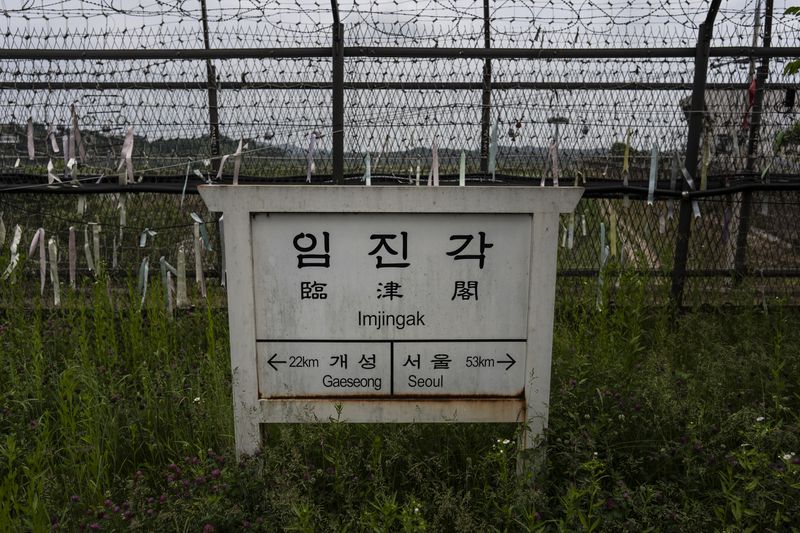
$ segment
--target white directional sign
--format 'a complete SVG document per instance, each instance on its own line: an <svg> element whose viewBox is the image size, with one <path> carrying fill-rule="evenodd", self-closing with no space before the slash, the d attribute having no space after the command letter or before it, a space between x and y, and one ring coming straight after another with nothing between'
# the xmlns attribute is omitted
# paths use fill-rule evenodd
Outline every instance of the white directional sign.
<svg viewBox="0 0 800 533"><path fill-rule="evenodd" d="M260 445L259 423L324 421L334 416L355 422L517 421L530 425L523 446L547 424L556 252L560 213L572 211L582 191L572 188L204 186L200 191L210 210L224 213L237 453L253 453Z"/></svg>
<svg viewBox="0 0 800 533"><path fill-rule="evenodd" d="M524 369L496 361L524 358L527 329L528 280L531 242L531 215L351 214L262 214L253 216L253 259L255 294L267 296L254 300L258 347L259 389L262 397L359 396L442 396L465 395L519 396L524 388ZM360 375L372 377L361 381L353 378Z"/></svg>

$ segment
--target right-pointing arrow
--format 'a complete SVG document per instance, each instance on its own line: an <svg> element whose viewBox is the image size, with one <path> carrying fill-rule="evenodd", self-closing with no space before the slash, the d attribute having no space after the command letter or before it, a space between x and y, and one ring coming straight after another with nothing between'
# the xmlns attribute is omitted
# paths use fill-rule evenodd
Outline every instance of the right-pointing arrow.
<svg viewBox="0 0 800 533"><path fill-rule="evenodd" d="M498 360L497 362L500 364L504 364L504 363L508 365L505 370L508 371L515 363L516 361L509 353L505 353L508 358L508 360Z"/></svg>
<svg viewBox="0 0 800 533"><path fill-rule="evenodd" d="M277 357L277 353L274 353L267 361L270 366L276 371L279 369L274 365L277 364L286 364L286 361L278 360L276 362L275 358Z"/></svg>

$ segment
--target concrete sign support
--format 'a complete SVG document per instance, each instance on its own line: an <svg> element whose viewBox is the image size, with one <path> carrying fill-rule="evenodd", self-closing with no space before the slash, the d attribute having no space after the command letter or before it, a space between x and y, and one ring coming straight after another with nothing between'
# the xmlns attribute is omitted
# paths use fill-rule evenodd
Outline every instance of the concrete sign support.
<svg viewBox="0 0 800 533"><path fill-rule="evenodd" d="M582 193L582 188L498 187L442 187L200 186L200 193L210 210L223 213L237 455L254 454L261 445L259 424L325 422L336 416L340 405L342 419L351 422L516 422L526 424L522 446L528 449L547 424L559 214L573 211Z"/></svg>

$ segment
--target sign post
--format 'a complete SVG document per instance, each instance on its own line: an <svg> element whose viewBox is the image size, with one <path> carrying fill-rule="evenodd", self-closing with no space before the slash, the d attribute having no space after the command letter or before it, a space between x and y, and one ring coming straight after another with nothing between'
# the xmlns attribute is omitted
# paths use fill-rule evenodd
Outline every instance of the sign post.
<svg viewBox="0 0 800 533"><path fill-rule="evenodd" d="M326 422L337 416L337 406L341 406L341 419L351 422L514 422L526 424L521 446L528 449L546 425L549 395L559 213L572 212L582 194L582 188L496 187L436 187L216 186L200 186L200 194L211 211L223 212L237 456L253 454L261 447L260 423Z"/></svg>

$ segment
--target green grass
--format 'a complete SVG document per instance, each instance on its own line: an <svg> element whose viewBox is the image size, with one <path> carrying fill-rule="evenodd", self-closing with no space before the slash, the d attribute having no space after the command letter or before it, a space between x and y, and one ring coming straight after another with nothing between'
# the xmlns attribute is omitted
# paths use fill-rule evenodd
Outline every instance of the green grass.
<svg viewBox="0 0 800 533"><path fill-rule="evenodd" d="M266 428L264 452L238 465L233 457L227 318L218 299L170 318L164 313L162 291L152 284L143 314L134 289L97 283L78 292L66 290L61 309L42 309L35 286L0 284L4 312L0 317L0 531L95 530L192 531L466 531L796 531L800 520L800 337L798 312L778 304L673 316L669 311L645 306L647 285L622 273L612 306L604 293L604 312L597 312L595 296L559 303L556 319L550 423L530 471L516 476L515 425L352 425L337 421L318 425L277 425Z"/></svg>

